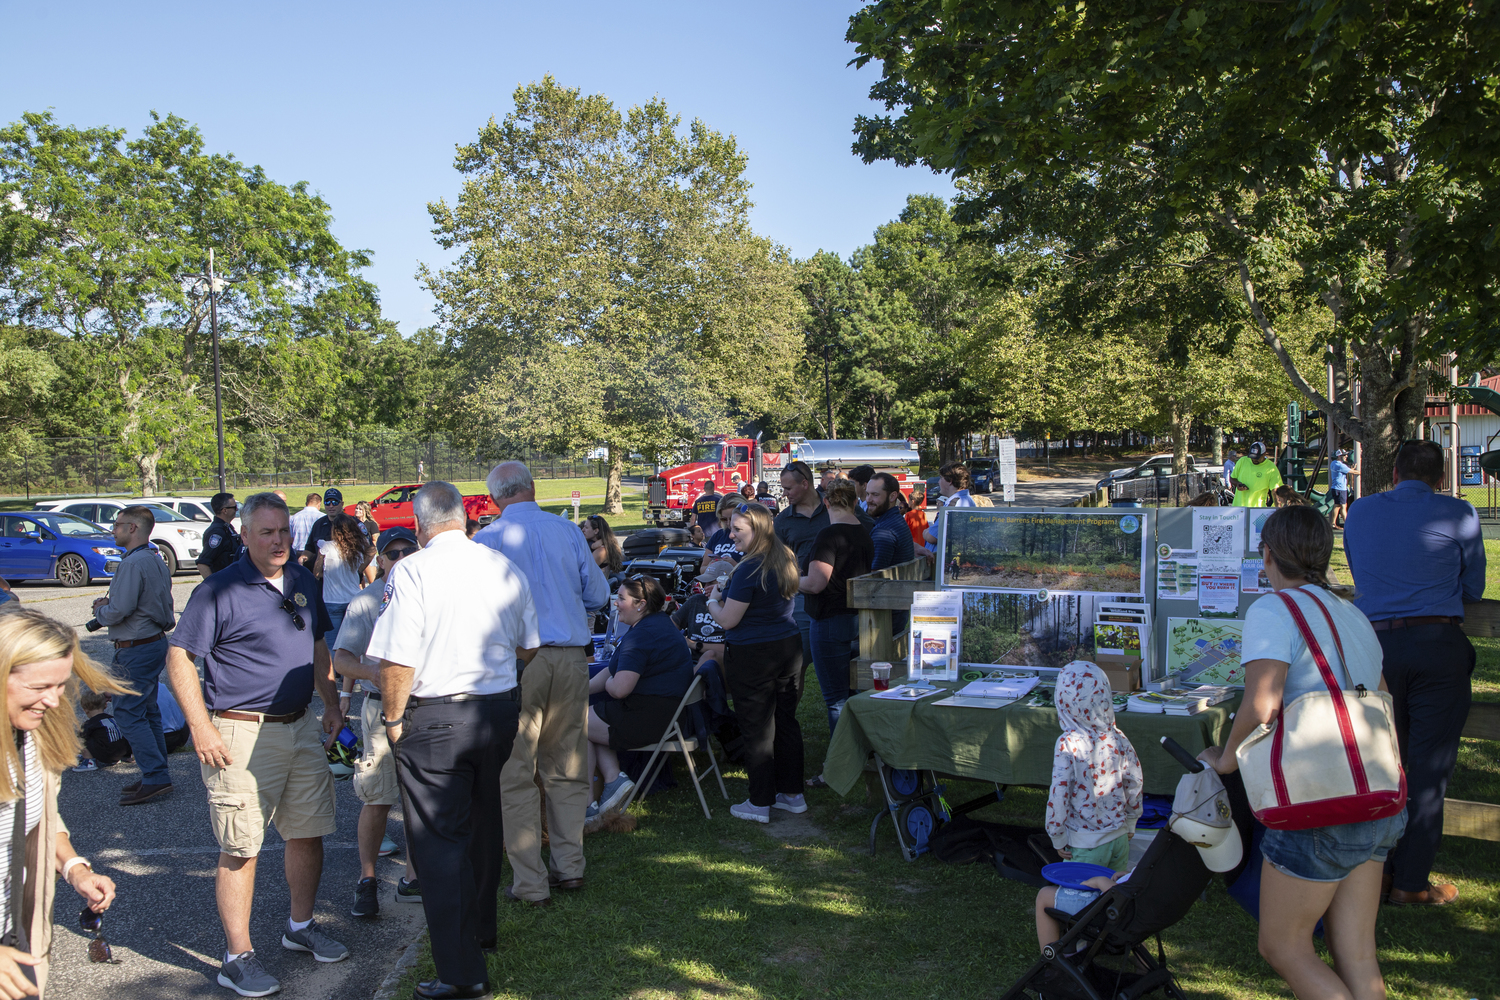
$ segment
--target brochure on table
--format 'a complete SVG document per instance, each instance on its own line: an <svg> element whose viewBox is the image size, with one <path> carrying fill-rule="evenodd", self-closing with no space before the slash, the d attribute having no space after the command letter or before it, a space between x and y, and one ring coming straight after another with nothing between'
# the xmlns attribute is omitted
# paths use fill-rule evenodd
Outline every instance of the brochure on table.
<svg viewBox="0 0 1500 1000"><path fill-rule="evenodd" d="M1244 615L1252 603L1270 590L1258 551L1259 529L1270 509L1185 507L1111 510L954 508L942 520L937 594L960 592L959 633L963 667L1009 666L1051 671L1082 657L1120 671L1138 663L1142 682L1159 683L1170 674L1201 684L1243 684L1239 655ZM923 661L924 672L940 665Z"/></svg>
<svg viewBox="0 0 1500 1000"><path fill-rule="evenodd" d="M956 681L959 677L960 643L963 614L963 594L957 590L915 592L911 607L908 676L911 681L934 680Z"/></svg>

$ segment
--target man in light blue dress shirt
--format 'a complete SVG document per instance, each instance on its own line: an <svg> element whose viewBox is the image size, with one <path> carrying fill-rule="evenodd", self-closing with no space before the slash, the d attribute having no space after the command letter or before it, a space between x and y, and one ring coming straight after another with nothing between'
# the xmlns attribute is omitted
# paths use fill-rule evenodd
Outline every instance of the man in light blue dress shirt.
<svg viewBox="0 0 1500 1000"><path fill-rule="evenodd" d="M1357 593L1353 601L1372 623L1383 650L1383 675L1393 699L1398 742L1408 786L1408 821L1405 833L1388 860L1387 871L1392 879L1389 902L1401 905L1442 905L1455 900L1459 892L1450 884L1433 885L1429 878L1443 830L1443 802L1470 704L1475 651L1461 628L1465 603L1479 601L1485 589L1486 559L1477 511L1466 501L1436 493L1445 465L1441 448L1432 441L1408 441L1397 451L1392 490L1367 496L1349 506L1343 540Z"/></svg>
<svg viewBox="0 0 1500 1000"><path fill-rule="evenodd" d="M522 706L518 732L500 782L506 848L515 877L506 897L539 906L550 902L551 888L582 889L585 865L582 844L585 811L591 798L587 770L588 651L592 650L591 617L609 603L609 586L578 526L561 517L541 510L535 501L535 486L528 468L520 462L504 462L492 470L486 485L502 515L476 533L473 540L503 553L526 575L536 608L542 646L521 675ZM541 858L541 806L535 779L539 775L545 790L550 859L544 867Z"/></svg>

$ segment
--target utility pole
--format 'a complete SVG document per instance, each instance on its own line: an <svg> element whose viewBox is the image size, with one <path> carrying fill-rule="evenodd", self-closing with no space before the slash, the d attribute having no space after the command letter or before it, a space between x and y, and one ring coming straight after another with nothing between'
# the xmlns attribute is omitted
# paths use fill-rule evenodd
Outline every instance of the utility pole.
<svg viewBox="0 0 1500 1000"><path fill-rule="evenodd" d="M209 248L209 270L210 311L215 402L218 457L218 493L226 492L225 445L222 411L219 336L217 325L216 303L217 281L214 272L214 249Z"/></svg>
<svg viewBox="0 0 1500 1000"><path fill-rule="evenodd" d="M833 417L833 409L831 399L830 364L830 353L829 346L825 345L823 351L825 366L825 399L830 439L837 440L837 435Z"/></svg>

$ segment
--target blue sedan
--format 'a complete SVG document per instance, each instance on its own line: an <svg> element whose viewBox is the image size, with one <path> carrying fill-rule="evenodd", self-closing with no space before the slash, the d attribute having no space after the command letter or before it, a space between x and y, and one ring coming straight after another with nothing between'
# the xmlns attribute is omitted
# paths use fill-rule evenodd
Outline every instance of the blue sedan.
<svg viewBox="0 0 1500 1000"><path fill-rule="evenodd" d="M112 577L123 555L111 535L95 523L73 515L47 512L0 513L0 576L8 580L55 579L70 588L85 586L93 578Z"/></svg>

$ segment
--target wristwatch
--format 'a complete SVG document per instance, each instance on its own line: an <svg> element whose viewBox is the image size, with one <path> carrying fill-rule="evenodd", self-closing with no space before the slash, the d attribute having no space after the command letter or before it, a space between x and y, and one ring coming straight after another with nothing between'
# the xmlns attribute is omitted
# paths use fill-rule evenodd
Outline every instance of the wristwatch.
<svg viewBox="0 0 1500 1000"><path fill-rule="evenodd" d="M404 719L399 718L395 720L391 720L387 718L382 713L381 720L386 728L402 725L404 724Z"/></svg>

